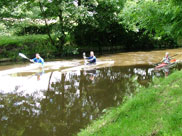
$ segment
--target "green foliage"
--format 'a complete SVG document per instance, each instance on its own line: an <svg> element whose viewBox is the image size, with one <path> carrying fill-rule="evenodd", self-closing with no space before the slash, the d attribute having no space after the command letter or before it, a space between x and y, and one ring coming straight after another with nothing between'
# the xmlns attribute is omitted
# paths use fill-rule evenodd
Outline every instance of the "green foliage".
<svg viewBox="0 0 182 136"><path fill-rule="evenodd" d="M169 41L171 38L176 43L180 36L181 38L182 32L180 28L182 27L180 22L182 21L181 19L181 15L182 9L181 11L180 5L173 5L174 1L170 0L165 1L161 1L145 0L141 0L140 2L128 0L125 5L124 9L122 11L121 9L120 18L122 18L122 19L121 23L126 26L127 29L138 32L139 31L143 31L144 29L144 34L146 34L154 39L161 41L165 41L165 40ZM180 45L182 45L181 42Z"/></svg>
<svg viewBox="0 0 182 136"><path fill-rule="evenodd" d="M66 55L70 55L74 54L75 55L79 53L78 51L78 47L77 47L73 45L64 45L63 48L63 54L61 55L65 56Z"/></svg>
<svg viewBox="0 0 182 136"><path fill-rule="evenodd" d="M0 35L8 35L7 28L5 24L4 23L0 23Z"/></svg>
<svg viewBox="0 0 182 136"><path fill-rule="evenodd" d="M108 47L119 46L128 50L139 49L144 49L176 47L176 45L182 46L182 29L181 31L182 23L182 11L181 7L182 3L180 0L167 0L163 1L159 0L88 0L65 0L67 1L59 0L22 0L18 1L6 1L0 2L0 14L2 19L0 23L0 35L15 35L38 34L49 34L49 41L60 51L65 50L69 52L71 47L63 46L68 43L67 37L68 35L73 38L69 41L70 45L75 44L81 46L93 46L99 48L99 50L106 46ZM52 39L51 34L56 37Z"/></svg>
<svg viewBox="0 0 182 136"><path fill-rule="evenodd" d="M20 29L19 30L15 32L15 34L20 36L23 35L27 35L42 34L47 34L47 27L44 25L38 25L32 24L34 25L28 25L22 26L20 27L19 25ZM54 24L51 25L51 26L52 27Z"/></svg>
<svg viewBox="0 0 182 136"><path fill-rule="evenodd" d="M100 48L107 46L114 46L118 45L122 46L126 46L128 45L124 44L128 42L128 32L127 34L124 28L123 30L123 26L118 23L119 20L118 15L123 6L124 1L120 0L121 1L105 0L98 0L94 2L96 3L84 3L84 4L88 9L91 17L87 17L83 20L85 21L81 20L75 28L72 34L74 35L75 41L77 45L83 46L87 45L88 46L96 46Z"/></svg>
<svg viewBox="0 0 182 136"><path fill-rule="evenodd" d="M124 4L125 0L119 0L117 1L113 0L109 0L105 1L101 0L83 1L83 0L78 1L70 0L66 1L58 0L48 1L40 0L32 1L22 0L18 2L10 2L4 3L6 6L2 8L2 13L7 16L14 18L25 18L25 15L32 20L33 19L38 18L42 20L47 21L53 19L57 23L53 27L49 27L46 23L45 29L47 29L47 33L53 32L57 40L55 44L61 49L66 42L66 36L67 34L75 36L75 29L79 26L89 25L96 29L97 36L106 32L108 36L107 35L108 40L104 42L111 41L107 44L109 44L116 40L109 41L114 37L118 40L121 35L116 33L113 37L111 35L115 33L110 33L112 24L117 24L118 20L117 16ZM16 34L20 35L25 34L43 34L39 27L36 31L33 25L26 25L18 21L16 28ZM99 37L95 45L100 45L99 40L103 40L103 38ZM11 3L15 7L12 11L11 8ZM26 29L29 29L27 33ZM21 24L18 26L19 22ZM82 40L81 38L77 40ZM115 44L117 43L112 43Z"/></svg>

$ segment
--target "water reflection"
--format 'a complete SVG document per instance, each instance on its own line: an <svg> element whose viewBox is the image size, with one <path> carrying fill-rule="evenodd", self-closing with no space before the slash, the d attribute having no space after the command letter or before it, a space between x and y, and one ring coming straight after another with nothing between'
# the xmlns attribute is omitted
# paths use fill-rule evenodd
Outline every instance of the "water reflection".
<svg viewBox="0 0 182 136"><path fill-rule="evenodd" d="M27 93L30 88L25 88L25 91L19 91L19 87L14 87L15 89L10 92L1 92L0 97L0 135L11 135L18 136L20 135L33 136L31 135L38 136L42 135L47 136L58 136L62 135L67 136L77 133L80 129L85 127L91 120L95 119L102 114L102 111L106 108L115 106L121 103L124 96L132 94L137 86L143 85L147 86L150 81L151 81L154 74L149 66L136 66L134 67L111 67L107 68L95 69L88 71L77 71L73 72L61 73L61 71L57 71L46 73L48 74L38 75L40 78L39 83L46 78L46 84L40 90L33 93ZM34 79L38 79L35 74Z"/></svg>
<svg viewBox="0 0 182 136"><path fill-rule="evenodd" d="M42 69L42 70L36 73L35 76L37 76L37 80L38 82L41 78L41 77L44 73L44 69Z"/></svg>
<svg viewBox="0 0 182 136"><path fill-rule="evenodd" d="M93 81L95 78L97 72L96 69L91 69L93 70L88 70L83 73L86 75L88 75L86 74L90 75L90 78L89 79Z"/></svg>

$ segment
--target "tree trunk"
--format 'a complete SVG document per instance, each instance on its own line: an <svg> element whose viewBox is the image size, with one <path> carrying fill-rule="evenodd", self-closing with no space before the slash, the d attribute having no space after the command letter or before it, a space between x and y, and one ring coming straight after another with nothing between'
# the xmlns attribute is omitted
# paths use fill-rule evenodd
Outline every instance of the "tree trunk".
<svg viewBox="0 0 182 136"><path fill-rule="evenodd" d="M39 6L43 16L44 20L47 30L47 34L52 44L52 45L56 45L55 44L51 36L50 31L49 24L48 26L47 20L47 16L45 12L44 11L42 3L39 1Z"/></svg>
<svg viewBox="0 0 182 136"><path fill-rule="evenodd" d="M78 0L78 6L81 6L82 5L82 1L80 0Z"/></svg>
<svg viewBox="0 0 182 136"><path fill-rule="evenodd" d="M63 22L62 10L59 10L59 18L60 24L61 34L62 34L59 38L60 44L63 45L64 45L65 41L65 39L66 35L65 35L64 31L63 27L64 29Z"/></svg>

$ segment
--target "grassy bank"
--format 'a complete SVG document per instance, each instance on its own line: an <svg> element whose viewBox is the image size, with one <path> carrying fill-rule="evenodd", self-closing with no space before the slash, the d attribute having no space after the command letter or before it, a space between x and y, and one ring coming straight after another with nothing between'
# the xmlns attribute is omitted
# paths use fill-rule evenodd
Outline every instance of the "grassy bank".
<svg viewBox="0 0 182 136"><path fill-rule="evenodd" d="M155 79L154 84L147 88L141 88L137 95L132 98L127 100L120 106L116 108L113 108L107 111L99 120L95 121L89 126L85 129L78 133L78 136L181 136L182 132L182 75L182 71L179 71L172 74L168 77L164 79Z"/></svg>
<svg viewBox="0 0 182 136"><path fill-rule="evenodd" d="M8 58L11 59L17 59L18 57L17 53L18 54L20 52L24 53L29 56L32 57L37 52L39 52L42 56L47 57L51 56L56 51L55 47L51 45L49 39L47 35L28 35L24 36L1 36L0 39L0 59Z"/></svg>
<svg viewBox="0 0 182 136"><path fill-rule="evenodd" d="M1 39L0 42L0 46L5 46L14 44L15 45L19 44L18 45L29 43L32 42L32 43L34 42L38 42L42 41L43 42L48 40L48 36L46 35L28 35L24 36L1 36L0 39Z"/></svg>

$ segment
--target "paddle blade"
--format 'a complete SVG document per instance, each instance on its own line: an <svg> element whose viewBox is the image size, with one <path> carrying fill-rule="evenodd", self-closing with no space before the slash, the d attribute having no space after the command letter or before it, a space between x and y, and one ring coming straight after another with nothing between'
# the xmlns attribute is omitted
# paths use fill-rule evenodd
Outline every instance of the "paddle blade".
<svg viewBox="0 0 182 136"><path fill-rule="evenodd" d="M19 56L23 57L21 58L30 59L26 57L23 53L19 53Z"/></svg>

